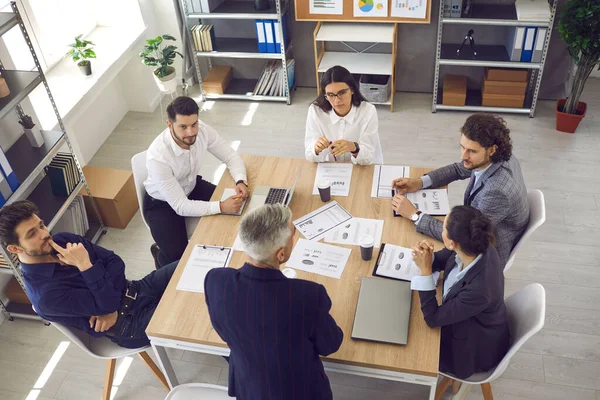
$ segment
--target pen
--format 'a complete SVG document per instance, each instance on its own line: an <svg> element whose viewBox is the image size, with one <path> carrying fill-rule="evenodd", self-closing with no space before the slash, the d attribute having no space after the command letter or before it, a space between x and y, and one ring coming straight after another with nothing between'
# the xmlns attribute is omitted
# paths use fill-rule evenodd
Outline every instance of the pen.
<svg viewBox="0 0 600 400"><path fill-rule="evenodd" d="M334 155L333 154L334 160L335 161L337 162L337 157ZM332 144L331 140L329 144L331 145Z"/></svg>

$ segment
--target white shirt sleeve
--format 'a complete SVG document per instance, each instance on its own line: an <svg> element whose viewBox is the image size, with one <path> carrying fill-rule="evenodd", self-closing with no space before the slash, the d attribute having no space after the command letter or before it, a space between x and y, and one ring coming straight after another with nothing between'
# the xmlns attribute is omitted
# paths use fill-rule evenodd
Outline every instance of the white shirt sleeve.
<svg viewBox="0 0 600 400"><path fill-rule="evenodd" d="M222 162L226 164L229 171L235 182L242 180L247 182L247 178L245 166L243 161L237 152L233 150L228 142L219 136L217 132L211 127L207 125L203 125L202 128L203 132L206 136L207 140L207 150Z"/></svg>
<svg viewBox="0 0 600 400"><path fill-rule="evenodd" d="M326 136L324 132L321 131L317 122L317 114L316 106L311 104L309 107L306 124L305 139L305 157L308 161L315 162L323 162L327 161L327 156L328 152L323 151L318 155L315 154L314 147L317 140L322 136Z"/></svg>
<svg viewBox="0 0 600 400"><path fill-rule="evenodd" d="M181 186L174 175L172 170L169 165L154 159L149 159L147 165L149 174L153 179L160 193L165 199L165 200L178 215L195 217L216 214L220 214L220 205L218 201L212 202L189 200Z"/></svg>
<svg viewBox="0 0 600 400"><path fill-rule="evenodd" d="M436 290L436 282L432 274L428 276L414 276L411 281L411 290L422 291L429 291Z"/></svg>
<svg viewBox="0 0 600 400"><path fill-rule="evenodd" d="M423 175L421 178L421 179L423 183L422 189L426 189L432 186L432 181L429 175Z"/></svg>
<svg viewBox="0 0 600 400"><path fill-rule="evenodd" d="M371 111L366 117L368 119L364 130L361 134L358 142L359 144L360 150L356 158L352 155L351 159L354 164L367 165L372 163L375 154L375 150L379 142L378 125L378 119L376 110L374 106L372 106Z"/></svg>

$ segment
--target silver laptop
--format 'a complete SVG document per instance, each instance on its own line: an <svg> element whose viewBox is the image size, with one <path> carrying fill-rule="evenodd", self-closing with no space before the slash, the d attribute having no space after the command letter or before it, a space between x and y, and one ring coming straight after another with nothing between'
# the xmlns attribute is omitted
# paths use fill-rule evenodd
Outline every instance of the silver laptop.
<svg viewBox="0 0 600 400"><path fill-rule="evenodd" d="M302 167L298 172L291 188L276 188L268 186L259 186L255 187L248 206L248 210L252 210L264 204L275 204L280 203L287 207L291 201L295 188L301 174Z"/></svg>
<svg viewBox="0 0 600 400"><path fill-rule="evenodd" d="M362 278L351 338L406 345L407 341L410 318L412 293L411 294L410 282L378 278Z"/></svg>

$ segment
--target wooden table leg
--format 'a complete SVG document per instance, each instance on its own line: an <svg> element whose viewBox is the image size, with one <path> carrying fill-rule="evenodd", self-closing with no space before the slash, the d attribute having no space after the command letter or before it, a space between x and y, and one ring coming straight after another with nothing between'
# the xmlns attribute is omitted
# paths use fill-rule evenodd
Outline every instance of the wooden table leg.
<svg viewBox="0 0 600 400"><path fill-rule="evenodd" d="M148 353L144 351L139 353L139 355L146 364L150 369L152 372L168 391L170 391L170 388L168 383L165 377L161 371L148 354Z"/></svg>
<svg viewBox="0 0 600 400"><path fill-rule="evenodd" d="M447 377L443 377L441 381L441 382L438 383L435 396L435 400L440 400L447 389L454 381L453 379Z"/></svg>
<svg viewBox="0 0 600 400"><path fill-rule="evenodd" d="M493 396L491 387L490 383L484 383L480 385L482 386L481 387L483 394L485 400L493 400Z"/></svg>
<svg viewBox="0 0 600 400"><path fill-rule="evenodd" d="M104 389L102 399L105 400L110 400L111 391L114 377L114 373L116 364L116 359L111 359L107 361L106 367L106 371Z"/></svg>

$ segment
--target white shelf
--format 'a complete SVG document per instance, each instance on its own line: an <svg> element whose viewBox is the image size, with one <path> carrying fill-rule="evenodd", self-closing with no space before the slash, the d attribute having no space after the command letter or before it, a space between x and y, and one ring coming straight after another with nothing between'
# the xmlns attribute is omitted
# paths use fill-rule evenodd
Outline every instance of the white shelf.
<svg viewBox="0 0 600 400"><path fill-rule="evenodd" d="M394 28L394 24L366 23L362 24L352 23L331 23L323 22L317 34L316 39L318 41L360 42L365 43L393 43Z"/></svg>
<svg viewBox="0 0 600 400"><path fill-rule="evenodd" d="M392 54L366 53L334 52L328 52L326 51L323 56L319 65L318 72L325 72L330 68L337 65L342 65L352 73L357 74L386 75L392 75L393 63Z"/></svg>

